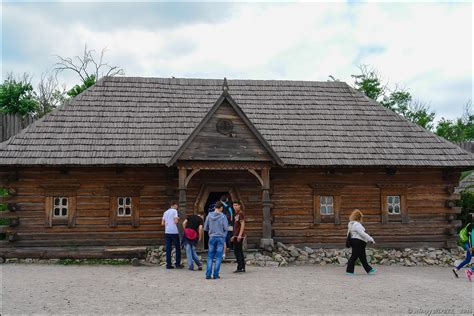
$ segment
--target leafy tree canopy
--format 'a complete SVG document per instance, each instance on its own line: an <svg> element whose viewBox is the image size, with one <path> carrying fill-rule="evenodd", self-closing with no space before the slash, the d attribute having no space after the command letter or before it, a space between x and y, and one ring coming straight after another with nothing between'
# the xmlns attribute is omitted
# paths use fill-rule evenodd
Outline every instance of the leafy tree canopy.
<svg viewBox="0 0 474 316"><path fill-rule="evenodd" d="M366 65L359 66L360 74L352 75L354 79L354 88L363 93L368 97L378 102L389 109L399 114L408 120L428 130L433 130L435 117L435 112L431 111L429 106L418 101L413 100L411 93L405 89L401 89L397 86L391 91L387 86L387 84L383 83L381 77L376 70Z"/></svg>
<svg viewBox="0 0 474 316"><path fill-rule="evenodd" d="M23 116L35 113L39 105L35 97L36 96L32 85L30 81L30 77L25 73L22 79L16 79L11 72L0 86L0 112L19 114Z"/></svg>
<svg viewBox="0 0 474 316"><path fill-rule="evenodd" d="M67 95L71 97L74 97L86 90L88 88L95 84L96 80L95 74L94 76L93 74L86 77L85 78L82 84L78 85L76 85L71 89L67 92Z"/></svg>
<svg viewBox="0 0 474 316"><path fill-rule="evenodd" d="M469 101L466 105L462 117L458 118L454 120L450 120L443 118L440 120L436 128L436 134L444 138L453 142L458 143L465 141L474 141L474 114L472 111L472 101Z"/></svg>

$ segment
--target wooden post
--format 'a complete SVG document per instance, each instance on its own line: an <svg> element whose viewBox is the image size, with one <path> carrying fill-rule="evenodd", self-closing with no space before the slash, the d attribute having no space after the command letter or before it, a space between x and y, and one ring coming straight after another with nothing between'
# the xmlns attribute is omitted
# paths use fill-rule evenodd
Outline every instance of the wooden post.
<svg viewBox="0 0 474 316"><path fill-rule="evenodd" d="M262 238L260 243L260 247L267 250L270 250L274 248L274 242L272 238L271 208L270 189L270 178L269 173L270 169L267 167L262 169L262 177L263 182L262 189L262 195L263 217L263 227Z"/></svg>
<svg viewBox="0 0 474 316"><path fill-rule="evenodd" d="M186 215L186 194L187 186L186 184L187 172L186 168L182 167L180 168L179 169L179 209L178 213L180 219L178 224L178 228L181 238L183 234L183 229L182 224L185 219Z"/></svg>

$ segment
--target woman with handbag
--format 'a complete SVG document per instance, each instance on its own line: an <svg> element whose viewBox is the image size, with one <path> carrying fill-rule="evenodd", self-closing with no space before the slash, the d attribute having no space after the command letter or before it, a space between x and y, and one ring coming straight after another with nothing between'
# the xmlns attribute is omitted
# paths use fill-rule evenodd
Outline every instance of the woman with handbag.
<svg viewBox="0 0 474 316"><path fill-rule="evenodd" d="M365 228L361 224L363 217L362 211L355 209L350 216L350 221L348 224L348 242L352 249L352 253L347 265L346 274L349 275L355 275L354 273L355 263L358 258L368 274L374 274L377 270L369 265L367 261L365 249L366 249L367 242L371 242L375 244L375 242L373 238L365 232Z"/></svg>

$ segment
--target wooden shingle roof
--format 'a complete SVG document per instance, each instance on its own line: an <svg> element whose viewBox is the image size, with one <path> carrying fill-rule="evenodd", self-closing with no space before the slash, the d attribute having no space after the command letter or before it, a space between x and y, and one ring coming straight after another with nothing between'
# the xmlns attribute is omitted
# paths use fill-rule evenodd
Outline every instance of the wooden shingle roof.
<svg viewBox="0 0 474 316"><path fill-rule="evenodd" d="M0 147L0 165L123 165L166 164L207 114L222 94L222 80L200 79L110 77L104 78L66 105L44 117L4 143ZM265 140L286 165L303 166L397 166L468 167L474 165L474 158L470 153L406 120L360 93L342 82L280 81L247 80L228 80L228 92Z"/></svg>

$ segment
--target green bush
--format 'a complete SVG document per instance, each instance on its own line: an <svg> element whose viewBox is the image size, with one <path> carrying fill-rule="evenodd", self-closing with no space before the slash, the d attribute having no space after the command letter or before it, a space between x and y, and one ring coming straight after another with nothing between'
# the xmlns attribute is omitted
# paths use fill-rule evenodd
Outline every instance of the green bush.
<svg viewBox="0 0 474 316"><path fill-rule="evenodd" d="M6 218L0 218L0 226L3 225L9 225L10 223L10 219Z"/></svg>
<svg viewBox="0 0 474 316"><path fill-rule="evenodd" d="M1 187L0 188L0 196L5 197L6 195L7 197L9 193L7 188Z"/></svg>
<svg viewBox="0 0 474 316"><path fill-rule="evenodd" d="M458 214L458 219L462 221L462 225L459 229L459 230L466 225L471 221L471 214L474 213L474 191L464 190L460 195L460 200L457 201L457 206L462 207L462 210L460 214Z"/></svg>
<svg viewBox="0 0 474 316"><path fill-rule="evenodd" d="M4 197L8 196L9 193L7 188L1 187L0 188L0 197ZM0 225L9 225L10 223L10 219L6 218L0 218ZM0 203L0 212L7 211L7 207L8 207L7 203ZM0 240L4 240L6 238L6 234L4 233L0 233Z"/></svg>

